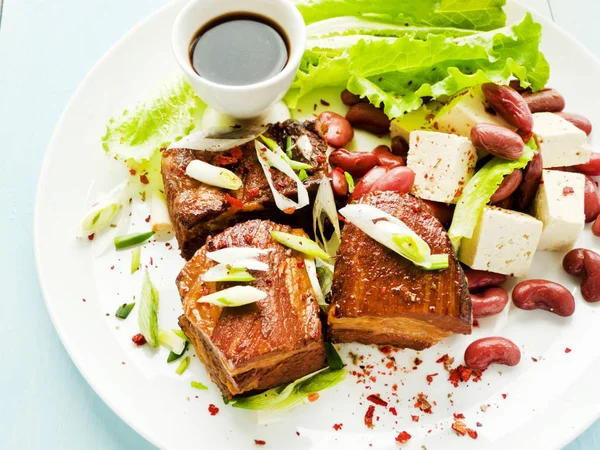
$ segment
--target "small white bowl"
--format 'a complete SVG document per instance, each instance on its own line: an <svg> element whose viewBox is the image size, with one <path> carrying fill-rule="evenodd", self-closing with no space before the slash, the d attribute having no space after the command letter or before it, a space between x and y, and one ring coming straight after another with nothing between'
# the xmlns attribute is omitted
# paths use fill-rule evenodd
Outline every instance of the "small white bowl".
<svg viewBox="0 0 600 450"><path fill-rule="evenodd" d="M306 38L305 24L301 15L294 5L288 0L192 0L181 11L175 19L172 37L172 44L175 57L198 96L211 107L218 111L236 118L247 119L258 116L283 97L289 88L297 71L305 48ZM245 86L230 86L212 82L198 75L192 66L190 52L192 40L199 29L212 20L226 13L246 12L262 15L277 23L288 37L288 61L283 70L273 77L262 82Z"/></svg>

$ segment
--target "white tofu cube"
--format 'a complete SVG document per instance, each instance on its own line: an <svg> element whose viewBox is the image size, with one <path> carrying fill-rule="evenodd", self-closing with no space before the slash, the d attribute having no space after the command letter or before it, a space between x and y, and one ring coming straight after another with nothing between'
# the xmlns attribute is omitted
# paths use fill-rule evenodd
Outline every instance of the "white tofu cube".
<svg viewBox="0 0 600 450"><path fill-rule="evenodd" d="M584 200L585 176L581 174L557 171L543 170L543 181L538 190L533 205L533 213L536 218L543 222L543 231L538 250L565 251L572 248L583 229L585 224Z"/></svg>
<svg viewBox="0 0 600 450"><path fill-rule="evenodd" d="M522 277L527 274L541 237L543 226L542 222L526 214L494 207L486 207L472 237L468 239L463 237L459 253L459 260L474 269L484 270L518 277Z"/></svg>
<svg viewBox="0 0 600 450"><path fill-rule="evenodd" d="M499 116L492 111L488 106L480 86L476 86L457 96L449 103L440 110L433 120L432 126L434 130L470 137L471 128L479 123L489 123L494 124L515 130L516 128L511 126Z"/></svg>
<svg viewBox="0 0 600 450"><path fill-rule="evenodd" d="M407 166L415 172L415 181L412 191L414 195L424 199L446 203L456 203L462 192L464 187L474 173L477 160L477 153L471 142L467 138L450 134L427 131L413 131L410 135L409 150L407 160Z"/></svg>
<svg viewBox="0 0 600 450"><path fill-rule="evenodd" d="M546 168L569 166L586 163L591 159L591 150L588 144L588 139L586 134L568 121L557 115L552 113L545 112L533 114L534 122L533 132L538 146L542 155L543 167Z"/></svg>

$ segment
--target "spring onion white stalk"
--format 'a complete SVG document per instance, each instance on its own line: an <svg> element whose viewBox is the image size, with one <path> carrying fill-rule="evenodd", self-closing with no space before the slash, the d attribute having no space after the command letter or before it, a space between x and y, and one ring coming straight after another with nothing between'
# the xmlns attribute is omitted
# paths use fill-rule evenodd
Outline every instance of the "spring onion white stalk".
<svg viewBox="0 0 600 450"><path fill-rule="evenodd" d="M268 254L272 249L261 249L249 247L231 247L211 252L207 252L206 256L216 262L227 265L233 268L243 268L252 270L265 271L269 269L268 264L257 260L260 255Z"/></svg>
<svg viewBox="0 0 600 450"><path fill-rule="evenodd" d="M341 241L341 231L333 192L328 177L322 177L320 184L315 200L313 208L313 229L316 241L331 257L335 256ZM333 227L333 234L328 240L325 235L327 219Z"/></svg>
<svg viewBox="0 0 600 450"><path fill-rule="evenodd" d="M124 181L111 190L102 200L96 203L86 215L81 224L81 231L86 235L99 232L109 227L123 206L127 184L127 181Z"/></svg>
<svg viewBox="0 0 600 450"><path fill-rule="evenodd" d="M173 143L169 148L182 148L202 151L223 152L245 144L255 139L266 130L266 127L248 127L244 128L222 127L213 127L190 134ZM211 136L219 136L216 138Z"/></svg>
<svg viewBox="0 0 600 450"><path fill-rule="evenodd" d="M151 203L151 220L152 230L156 232L163 231L165 232L173 230L173 226L168 212L165 194L159 191L158 191L152 194Z"/></svg>
<svg viewBox="0 0 600 450"><path fill-rule="evenodd" d="M279 148L280 154L275 153L257 140L255 144L257 156L274 197L276 205L282 211L301 209L309 204L309 197L307 189L287 161L287 156ZM296 185L298 198L298 202L293 201L282 194L278 192L274 184L272 175L270 169L272 167L282 172L294 181Z"/></svg>
<svg viewBox="0 0 600 450"><path fill-rule="evenodd" d="M304 262L307 273L317 300L320 305L326 305L325 297L322 291L319 283L319 279L317 275L317 271L314 259L310 258L306 258Z"/></svg>
<svg viewBox="0 0 600 450"><path fill-rule="evenodd" d="M286 162L293 170L312 169L311 165L293 160L291 158L288 154L298 143L286 148L286 152L284 152L278 144L273 140L262 135L261 134L260 138L270 150Z"/></svg>
<svg viewBox="0 0 600 450"><path fill-rule="evenodd" d="M212 186L232 190L238 190L242 185L242 180L235 174L229 170L224 168L215 166L199 160L194 160L190 162L186 168L186 174L191 177L201 182Z"/></svg>
<svg viewBox="0 0 600 450"><path fill-rule="evenodd" d="M138 323L141 334L143 335L150 346L157 348L159 344L158 311L159 307L159 294L155 287L151 281L147 270L144 275L141 294L140 297L140 304L138 312Z"/></svg>
<svg viewBox="0 0 600 450"><path fill-rule="evenodd" d="M310 140L307 135L303 134L298 139L296 143L297 148L299 149L306 160L310 160L311 158L313 148L311 143Z"/></svg>
<svg viewBox="0 0 600 450"><path fill-rule="evenodd" d="M160 345L168 348L172 352L178 355L182 354L185 348L186 340L180 337L172 331L168 330L159 329L158 337L158 341Z"/></svg>
<svg viewBox="0 0 600 450"><path fill-rule="evenodd" d="M132 250L131 260L131 264L130 268L131 274L135 273L139 268L140 267L141 251L141 247L137 247Z"/></svg>
<svg viewBox="0 0 600 450"><path fill-rule="evenodd" d="M208 303L222 307L237 307L263 300L267 295L265 292L251 286L235 286L207 295L203 296L198 299L198 303Z"/></svg>
<svg viewBox="0 0 600 450"><path fill-rule="evenodd" d="M274 240L292 249L312 257L317 257L325 260L329 260L329 255L323 250L319 246L316 242L306 237L279 231L271 231L271 235Z"/></svg>
<svg viewBox="0 0 600 450"><path fill-rule="evenodd" d="M255 278L243 268L235 268L225 264L218 264L211 268L202 275L202 280L208 282L247 282L255 280Z"/></svg>
<svg viewBox="0 0 600 450"><path fill-rule="evenodd" d="M350 204L338 211L345 217L346 221L356 226L372 238L415 264L427 270L435 270L448 268L448 255L444 254L438 255L431 255L431 250L428 244L402 221L391 215L373 206L364 204Z"/></svg>

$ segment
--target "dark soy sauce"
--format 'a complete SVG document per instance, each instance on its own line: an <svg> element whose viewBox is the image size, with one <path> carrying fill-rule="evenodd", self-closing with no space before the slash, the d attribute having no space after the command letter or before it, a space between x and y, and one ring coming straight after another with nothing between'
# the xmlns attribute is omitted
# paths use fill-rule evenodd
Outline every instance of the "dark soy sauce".
<svg viewBox="0 0 600 450"><path fill-rule="evenodd" d="M288 44L286 35L277 25L265 17L248 13L234 13L218 17L201 28L196 34L192 41L190 48L190 60L195 71L202 77L210 81L220 84L234 86L241 86L254 84L271 78L283 70L288 60Z"/></svg>

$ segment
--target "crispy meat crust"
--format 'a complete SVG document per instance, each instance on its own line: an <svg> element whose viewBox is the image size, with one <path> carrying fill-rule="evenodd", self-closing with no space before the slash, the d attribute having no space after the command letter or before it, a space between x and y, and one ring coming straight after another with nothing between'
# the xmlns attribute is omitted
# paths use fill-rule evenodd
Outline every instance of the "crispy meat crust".
<svg viewBox="0 0 600 450"><path fill-rule="evenodd" d="M168 149L163 152L162 161L162 173L169 212L183 257L189 260L210 234L217 233L238 222L256 218L269 218L285 223L304 226L306 215L311 215L307 207L291 215L282 213L275 205L273 196L256 155L254 141L241 146L242 156L236 161L230 152L219 153L194 151L186 149ZM291 119L283 123L272 125L265 134L276 141L284 148L285 136L292 136L294 140L303 135L307 135L313 147L308 159L295 147L293 151L293 159L312 165L313 169L307 171L309 176L304 182L312 199L316 194L320 180L326 173L327 164L325 156L328 145L314 132L312 123L302 124ZM201 183L186 175L185 170L188 164L196 158L211 164L222 165L237 174L243 181L242 187L236 191L229 191ZM295 183L281 172L275 172L274 180L279 192L291 198L297 195ZM242 207L233 206L227 201L226 194L244 203ZM222 156L230 157L229 161Z"/></svg>
<svg viewBox="0 0 600 450"><path fill-rule="evenodd" d="M271 230L293 231L290 226L279 225L269 221L254 220L236 225L218 235L208 238L207 242L185 266L177 278L177 285L182 299L184 315L180 317L180 325L193 344L199 357L206 366L211 377L227 397L254 390L264 390L296 379L325 367L326 359L319 315L320 309L303 263L303 256L275 242L270 235ZM226 287L223 283L205 283L200 276L216 263L206 257L206 252L227 247L254 247L272 250L259 258L271 266L267 272L251 271L256 280L249 284L268 293L267 299L241 307L221 308L213 305L196 303L199 297ZM304 234L301 230L293 230L297 233Z"/></svg>
<svg viewBox="0 0 600 450"><path fill-rule="evenodd" d="M330 338L336 342L359 342L367 344L388 344L400 347L423 349L454 333L471 334L471 301L465 276L456 258L450 241L442 225L430 212L423 202L411 195L391 192L382 192L363 196L360 202L375 206L399 218L426 241L434 254L445 253L449 255L449 269L437 271L425 271L375 241L350 223L343 228L342 241L336 262L332 292L332 301L328 317Z"/></svg>

